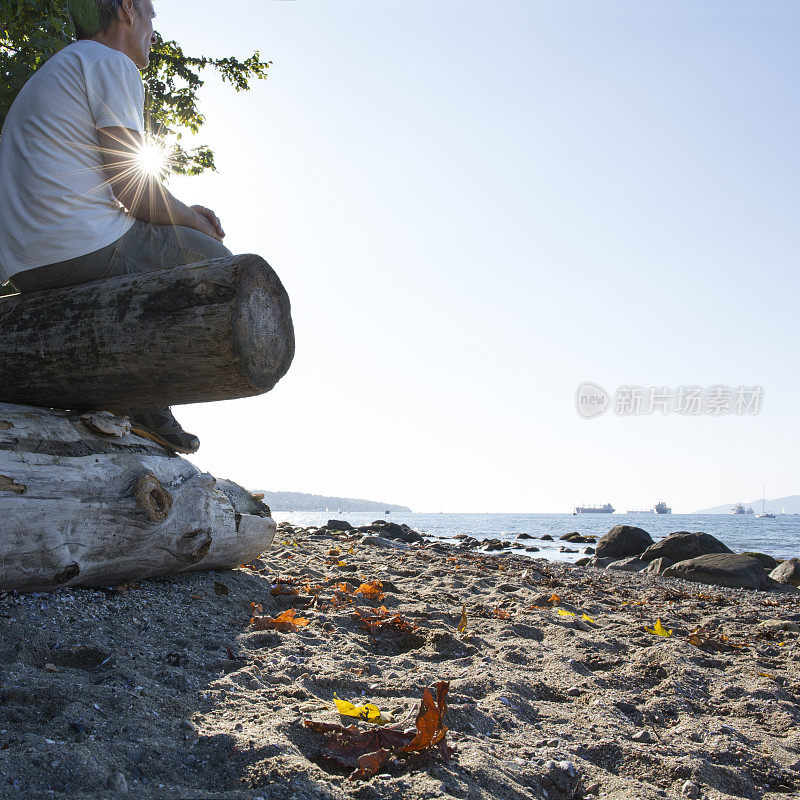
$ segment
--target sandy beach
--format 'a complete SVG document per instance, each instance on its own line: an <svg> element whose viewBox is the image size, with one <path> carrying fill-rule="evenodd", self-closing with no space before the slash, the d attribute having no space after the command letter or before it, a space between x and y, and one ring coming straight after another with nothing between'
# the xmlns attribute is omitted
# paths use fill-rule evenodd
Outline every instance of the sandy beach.
<svg viewBox="0 0 800 800"><path fill-rule="evenodd" d="M612 572L517 556L461 550L441 544L388 542L358 533L282 527L273 547L258 560L235 571L186 574L103 590L68 589L41 595L0 594L0 798L228 798L232 800L310 800L314 798L498 798L504 800L590 798L783 798L800 796L800 595L717 588L652 574ZM350 780L353 769L323 758L327 736L304 723L389 728L410 741L425 688L449 682L442 724L449 729L440 745L408 754L394 748L373 778ZM360 705L373 704L382 714L377 723L340 716L334 698ZM270 621L293 608L296 624L270 629Z"/></svg>

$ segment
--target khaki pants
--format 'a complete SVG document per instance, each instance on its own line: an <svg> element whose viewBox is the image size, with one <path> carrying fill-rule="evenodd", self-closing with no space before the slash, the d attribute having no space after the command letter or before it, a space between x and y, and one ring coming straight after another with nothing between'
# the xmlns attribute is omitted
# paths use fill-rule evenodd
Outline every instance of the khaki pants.
<svg viewBox="0 0 800 800"><path fill-rule="evenodd" d="M53 289L121 275L164 269L230 255L230 251L221 243L200 231L180 226L158 225L136 220L132 228L117 241L100 250L66 261L40 267L19 273L9 280L19 292L24 293Z"/></svg>

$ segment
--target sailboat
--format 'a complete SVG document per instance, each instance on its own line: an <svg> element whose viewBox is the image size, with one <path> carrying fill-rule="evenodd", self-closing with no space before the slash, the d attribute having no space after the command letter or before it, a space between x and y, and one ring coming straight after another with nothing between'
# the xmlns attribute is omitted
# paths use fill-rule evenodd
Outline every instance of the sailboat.
<svg viewBox="0 0 800 800"><path fill-rule="evenodd" d="M774 519L776 515L769 513L765 513L765 485L762 498L762 513L756 516L761 519Z"/></svg>

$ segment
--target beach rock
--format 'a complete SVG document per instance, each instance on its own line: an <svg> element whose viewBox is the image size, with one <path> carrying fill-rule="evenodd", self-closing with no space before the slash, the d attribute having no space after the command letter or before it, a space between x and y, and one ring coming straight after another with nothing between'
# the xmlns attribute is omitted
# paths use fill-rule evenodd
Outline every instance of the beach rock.
<svg viewBox="0 0 800 800"><path fill-rule="evenodd" d="M765 569L765 570L769 572L775 569L781 562L769 555L755 551L745 551L740 554L755 558L761 562Z"/></svg>
<svg viewBox="0 0 800 800"><path fill-rule="evenodd" d="M597 542L596 552L597 558L613 557L617 559L639 555L645 551L649 546L653 544L653 540L649 533L638 527L626 525L616 525Z"/></svg>
<svg viewBox="0 0 800 800"><path fill-rule="evenodd" d="M709 554L724 553L729 554L733 552L722 542L712 535L700 532L696 533L681 531L672 534L647 548L642 555L642 560L651 561L660 557L670 558L676 563Z"/></svg>
<svg viewBox="0 0 800 800"><path fill-rule="evenodd" d="M701 794L700 786L692 781L688 780L683 784L681 792L683 796L690 798L699 798Z"/></svg>
<svg viewBox="0 0 800 800"><path fill-rule="evenodd" d="M519 533L516 538L519 539L530 539L535 538L530 535L531 534L525 533Z"/></svg>
<svg viewBox="0 0 800 800"><path fill-rule="evenodd" d="M577 559L574 563L575 566L588 566L592 560L589 556Z"/></svg>
<svg viewBox="0 0 800 800"><path fill-rule="evenodd" d="M324 528L330 531L348 531L353 529L353 526L349 523L343 520L339 520L331 519L326 524Z"/></svg>
<svg viewBox="0 0 800 800"><path fill-rule="evenodd" d="M650 561L645 571L645 572L653 574L662 574L669 567L676 563L671 559L665 557L661 557Z"/></svg>
<svg viewBox="0 0 800 800"><path fill-rule="evenodd" d="M382 537L402 541L408 544L424 541L424 537L417 532L412 530L408 525L386 522L381 524L373 523L370 527L370 532L377 534Z"/></svg>
<svg viewBox="0 0 800 800"><path fill-rule="evenodd" d="M596 556L590 559L589 564L591 566L599 569L603 569L618 559L611 557L598 557Z"/></svg>
<svg viewBox="0 0 800 800"><path fill-rule="evenodd" d="M123 794L128 793L129 789L125 775L118 770L110 775L107 781L106 788L107 788L114 792Z"/></svg>
<svg viewBox="0 0 800 800"><path fill-rule="evenodd" d="M588 547L581 548L581 553L588 554L590 555L595 553L595 548L594 548L590 546L586 546Z"/></svg>
<svg viewBox="0 0 800 800"><path fill-rule="evenodd" d="M578 551L574 549L566 547L567 546L561 546L559 549L560 552L565 553L577 553Z"/></svg>
<svg viewBox="0 0 800 800"><path fill-rule="evenodd" d="M592 543L596 541L596 537L586 536L583 535L578 532L572 532L559 537L560 540L575 543Z"/></svg>
<svg viewBox="0 0 800 800"><path fill-rule="evenodd" d="M769 573L769 577L781 584L785 584L800 587L800 559L793 558L783 562L776 567Z"/></svg>
<svg viewBox="0 0 800 800"><path fill-rule="evenodd" d="M773 589L773 585L759 560L750 557L731 553L713 553L678 562L664 571L663 575L689 581L733 588L742 588L760 590Z"/></svg>
<svg viewBox="0 0 800 800"><path fill-rule="evenodd" d="M796 623L790 620L769 619L762 622L759 626L760 629L770 632L781 632L800 633L800 626Z"/></svg>
<svg viewBox="0 0 800 800"><path fill-rule="evenodd" d="M643 743L648 743L652 741L652 736L647 729L643 729L632 735L632 740Z"/></svg>
<svg viewBox="0 0 800 800"><path fill-rule="evenodd" d="M361 540L360 544L365 545L370 545L376 547L399 549L404 550L408 548L407 544L403 542L389 539L383 537L368 535Z"/></svg>
<svg viewBox="0 0 800 800"><path fill-rule="evenodd" d="M647 562L643 561L635 556L613 561L606 566L606 569L611 570L634 572L640 572L648 566Z"/></svg>
<svg viewBox="0 0 800 800"><path fill-rule="evenodd" d="M549 534L545 534L540 537L540 540L545 541L553 541L553 537Z"/></svg>

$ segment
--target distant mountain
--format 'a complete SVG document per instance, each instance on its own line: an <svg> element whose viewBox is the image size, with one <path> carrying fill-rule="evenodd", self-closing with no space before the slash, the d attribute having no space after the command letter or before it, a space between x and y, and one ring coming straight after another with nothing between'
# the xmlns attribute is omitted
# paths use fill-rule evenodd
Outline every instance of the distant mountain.
<svg viewBox="0 0 800 800"><path fill-rule="evenodd" d="M331 513L360 512L375 512L382 513L386 511L399 512L411 512L410 508L403 506L361 499L346 498L294 492L283 492L264 490L264 501L272 511L326 511Z"/></svg>
<svg viewBox="0 0 800 800"><path fill-rule="evenodd" d="M800 495L794 495L775 499L767 499L765 505L766 513L779 514L784 510L788 514L800 513ZM721 513L726 514L730 513L733 506L740 501L736 501L724 505L703 509L692 513ZM747 503L742 503L746 507L751 507L757 515L762 513L762 499L760 498Z"/></svg>

